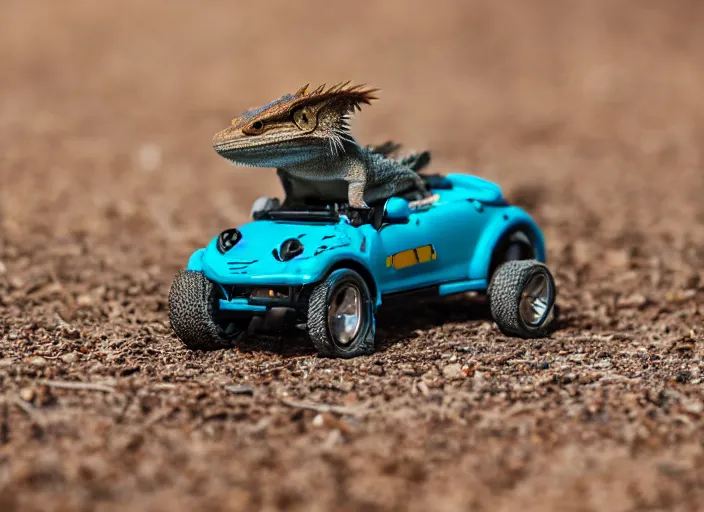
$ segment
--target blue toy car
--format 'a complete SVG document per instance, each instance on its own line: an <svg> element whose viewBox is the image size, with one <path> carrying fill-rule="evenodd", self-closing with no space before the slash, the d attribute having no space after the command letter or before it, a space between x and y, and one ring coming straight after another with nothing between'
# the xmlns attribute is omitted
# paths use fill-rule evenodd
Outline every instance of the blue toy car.
<svg viewBox="0 0 704 512"><path fill-rule="evenodd" d="M253 213L254 220L236 229L228 229L191 255L187 268L177 273L169 294L170 322L176 334L191 349L207 349L228 346L257 318L259 323L280 327L295 326L305 329L320 354L336 357L351 357L374 352L375 314L382 302L393 295L422 291L441 296L473 291L488 293L491 313L502 333L525 338L545 336L553 319L556 291L553 277L545 264L544 235L529 215L521 209L507 203L497 185L472 175L452 174L445 176L424 176L436 202L415 208L405 197L393 197L362 212L339 204L308 204L305 208L283 209L272 199Z"/></svg>

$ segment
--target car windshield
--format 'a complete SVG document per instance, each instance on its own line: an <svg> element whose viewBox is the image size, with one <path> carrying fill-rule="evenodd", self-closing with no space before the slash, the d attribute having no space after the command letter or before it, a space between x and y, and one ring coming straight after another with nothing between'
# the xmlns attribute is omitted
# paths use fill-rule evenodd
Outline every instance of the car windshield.
<svg viewBox="0 0 704 512"><path fill-rule="evenodd" d="M383 210L382 205L373 205L367 209L355 209L346 204L328 203L311 203L291 208L280 208L258 211L253 214L254 220L265 220L295 222L322 223L340 223L341 216L345 216L354 227L369 223L376 225L380 223Z"/></svg>
<svg viewBox="0 0 704 512"><path fill-rule="evenodd" d="M306 222L330 222L335 223L339 222L340 218L339 214L333 210L269 210L257 212L253 215L255 220L280 220Z"/></svg>

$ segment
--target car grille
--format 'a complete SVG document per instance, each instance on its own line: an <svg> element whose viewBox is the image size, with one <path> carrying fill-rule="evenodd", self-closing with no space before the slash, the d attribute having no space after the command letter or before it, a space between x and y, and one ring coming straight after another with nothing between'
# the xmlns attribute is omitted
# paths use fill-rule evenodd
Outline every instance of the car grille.
<svg viewBox="0 0 704 512"><path fill-rule="evenodd" d="M223 285L222 287L225 292L227 300L231 300L237 298L249 298L253 289L249 287L244 287L232 285Z"/></svg>
<svg viewBox="0 0 704 512"><path fill-rule="evenodd" d="M256 301L289 300L291 291L289 287L244 287L237 285L221 285L227 300L242 298L250 299Z"/></svg>

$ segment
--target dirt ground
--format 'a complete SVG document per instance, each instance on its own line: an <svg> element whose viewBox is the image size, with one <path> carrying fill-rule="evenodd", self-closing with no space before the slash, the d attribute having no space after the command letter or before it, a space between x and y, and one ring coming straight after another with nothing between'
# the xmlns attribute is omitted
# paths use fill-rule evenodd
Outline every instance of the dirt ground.
<svg viewBox="0 0 704 512"><path fill-rule="evenodd" d="M539 1L180 2L133 0L110 2L2 0L0 14L0 510L589 510L697 510L704 501L704 93L704 4L698 1L551 0ZM251 338L232 350L204 353L185 350L169 331L166 299L171 279L192 252L221 230L245 221L252 201L262 194L280 194L273 170L232 168L214 153L209 141L236 114L304 85L348 79L381 87L381 100L358 115L352 131L363 144L394 138L413 148L432 148L435 172L472 172L502 184L508 198L525 207L544 228L562 310L559 328L549 339L526 341L501 336L480 300L468 296L380 311L377 354L346 361L319 358L304 339ZM307 404L338 406L323 412L300 407Z"/></svg>

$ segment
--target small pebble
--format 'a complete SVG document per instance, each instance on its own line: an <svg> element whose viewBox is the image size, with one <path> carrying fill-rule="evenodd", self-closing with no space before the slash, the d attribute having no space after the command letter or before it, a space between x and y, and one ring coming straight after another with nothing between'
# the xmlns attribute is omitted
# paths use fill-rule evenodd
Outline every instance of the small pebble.
<svg viewBox="0 0 704 512"><path fill-rule="evenodd" d="M75 362L79 359L79 355L75 352L71 352L60 356L60 359L65 363L70 364Z"/></svg>
<svg viewBox="0 0 704 512"><path fill-rule="evenodd" d="M375 365L370 368L369 373L373 375L379 376L383 376L385 372L383 366L377 365Z"/></svg>
<svg viewBox="0 0 704 512"><path fill-rule="evenodd" d="M577 379L577 375L574 373L570 373L565 375L562 377L562 382L566 384L573 382Z"/></svg>
<svg viewBox="0 0 704 512"><path fill-rule="evenodd" d="M27 402L32 402L35 396L35 393L33 389L29 388L24 388L20 391L19 395L21 399Z"/></svg>
<svg viewBox="0 0 704 512"><path fill-rule="evenodd" d="M636 293L619 299L616 304L618 308L622 308L626 309L631 308L640 308L644 306L648 303L648 299L644 295Z"/></svg>
<svg viewBox="0 0 704 512"><path fill-rule="evenodd" d="M686 403L683 407L684 411L691 414L696 415L700 415L704 410L704 405L700 402L693 401Z"/></svg>
<svg viewBox="0 0 704 512"><path fill-rule="evenodd" d="M630 263L630 256L627 250L606 250L604 256L605 262L609 267L623 269L628 267Z"/></svg>
<svg viewBox="0 0 704 512"><path fill-rule="evenodd" d="M93 301L90 295L86 294L81 294L76 300L76 304L80 307L87 307L92 305Z"/></svg>
<svg viewBox="0 0 704 512"><path fill-rule="evenodd" d="M444 377L450 380L458 380L466 377L466 374L462 370L461 364L453 363L455 364L449 364L443 368L442 372Z"/></svg>
<svg viewBox="0 0 704 512"><path fill-rule="evenodd" d="M251 386L246 384L244 385L236 385L226 386L225 389L231 393L239 395L243 395L254 396L254 388Z"/></svg>

